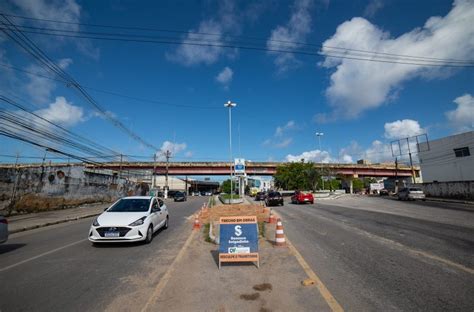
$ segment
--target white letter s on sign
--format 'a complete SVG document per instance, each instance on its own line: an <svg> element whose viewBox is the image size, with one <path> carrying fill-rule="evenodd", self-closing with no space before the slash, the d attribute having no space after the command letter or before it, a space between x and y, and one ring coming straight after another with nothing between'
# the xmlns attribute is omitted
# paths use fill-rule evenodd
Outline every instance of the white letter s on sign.
<svg viewBox="0 0 474 312"><path fill-rule="evenodd" d="M242 235L242 232L241 227L242 226L239 225L235 226L235 235L238 236Z"/></svg>

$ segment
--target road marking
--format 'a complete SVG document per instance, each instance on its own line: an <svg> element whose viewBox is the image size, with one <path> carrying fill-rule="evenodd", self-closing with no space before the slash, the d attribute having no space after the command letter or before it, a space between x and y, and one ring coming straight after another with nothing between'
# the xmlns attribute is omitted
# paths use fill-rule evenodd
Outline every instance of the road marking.
<svg viewBox="0 0 474 312"><path fill-rule="evenodd" d="M18 266L31 261L39 258L53 253L69 247L73 246L82 242L86 241L88 239L82 239L82 240L74 242L64 246L54 249L49 251L30 258L16 263L14 264L0 269L0 272L2 272Z"/></svg>
<svg viewBox="0 0 474 312"><path fill-rule="evenodd" d="M287 244L290 250L295 256L309 278L316 281L316 286L319 292L329 306L332 311L342 312L344 310L320 279L314 271L310 268L309 264L305 261L303 257L294 246L286 237Z"/></svg>
<svg viewBox="0 0 474 312"><path fill-rule="evenodd" d="M470 274L474 274L474 269L464 266L460 264L443 258L420 250L409 247L396 241L379 236L353 226L333 220L329 218L319 215L314 216L318 218L327 220L338 225L347 229L352 230L356 232L360 235L366 236L374 240L382 242L386 244L393 245L397 248L402 251L406 251L414 255L424 257L439 262ZM300 210L309 214L311 214L308 211Z"/></svg>
<svg viewBox="0 0 474 312"><path fill-rule="evenodd" d="M163 290L170 279L172 274L175 270L176 265L181 259L185 253L188 247L198 231L192 231L185 243L172 263L169 267L154 290L147 302L141 311L143 312L148 310L151 306L158 298Z"/></svg>

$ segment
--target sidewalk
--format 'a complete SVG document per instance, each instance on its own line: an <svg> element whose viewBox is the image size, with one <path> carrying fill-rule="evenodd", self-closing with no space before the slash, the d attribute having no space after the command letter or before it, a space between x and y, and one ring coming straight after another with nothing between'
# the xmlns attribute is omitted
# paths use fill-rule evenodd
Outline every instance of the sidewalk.
<svg viewBox="0 0 474 312"><path fill-rule="evenodd" d="M9 234L20 232L51 225L85 218L98 215L103 212L105 208L109 207L111 203L102 203L100 204L92 204L84 205L74 208L37 213L33 213L13 216L8 218Z"/></svg>

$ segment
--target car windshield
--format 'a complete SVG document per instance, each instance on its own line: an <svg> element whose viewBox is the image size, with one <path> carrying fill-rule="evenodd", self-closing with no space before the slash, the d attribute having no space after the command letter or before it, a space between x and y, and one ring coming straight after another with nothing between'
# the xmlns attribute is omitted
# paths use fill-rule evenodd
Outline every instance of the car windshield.
<svg viewBox="0 0 474 312"><path fill-rule="evenodd" d="M276 197L281 196L280 193L276 192L272 192L274 193L270 193L269 196L270 197Z"/></svg>
<svg viewBox="0 0 474 312"><path fill-rule="evenodd" d="M106 211L111 212L144 212L148 211L150 203L150 199L140 198L131 198L129 199L122 199L119 201L109 209Z"/></svg>
<svg viewBox="0 0 474 312"><path fill-rule="evenodd" d="M409 191L423 191L419 188L410 188Z"/></svg>

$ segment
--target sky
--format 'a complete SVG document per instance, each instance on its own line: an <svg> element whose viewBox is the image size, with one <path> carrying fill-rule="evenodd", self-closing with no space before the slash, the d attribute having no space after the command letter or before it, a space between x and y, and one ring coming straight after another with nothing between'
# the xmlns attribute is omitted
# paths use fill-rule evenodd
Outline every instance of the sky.
<svg viewBox="0 0 474 312"><path fill-rule="evenodd" d="M155 154L162 161L165 150L171 151L171 161L206 161L229 160L229 111L223 104L230 100L238 105L232 109L232 156L252 161L305 161L351 163L363 158L375 163L394 161L391 141L419 135L430 140L473 130L474 108L474 0L443 1L439 0L420 1L371 0L365 1L308 0L269 1L84 1L8 0L0 2L0 11L56 64L82 86L103 111L98 110L70 83L65 82L30 55L4 33L0 33L0 94L21 104L38 117L25 117L29 123L58 132L47 120L106 148L104 155L124 154L126 159L151 160ZM22 161L40 161L46 149L0 135L0 162L14 162L17 154ZM142 37L138 40L119 41L90 38L92 33L124 33ZM34 142L76 155L90 156L42 138L33 138ZM0 109L19 116L29 115L0 100ZM61 29L66 35L82 34L83 38L45 34L44 29ZM0 119L0 130L23 131L4 119ZM66 157L48 151L47 157ZM406 161L408 155L401 155L401 161ZM7 22L1 15L2 26Z"/></svg>

